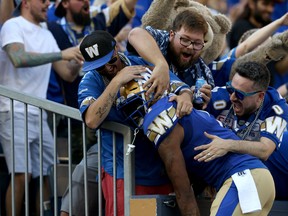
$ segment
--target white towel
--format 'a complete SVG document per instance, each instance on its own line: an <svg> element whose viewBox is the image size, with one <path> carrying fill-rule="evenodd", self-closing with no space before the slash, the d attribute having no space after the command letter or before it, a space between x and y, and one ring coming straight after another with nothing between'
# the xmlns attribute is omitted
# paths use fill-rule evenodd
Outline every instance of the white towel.
<svg viewBox="0 0 288 216"><path fill-rule="evenodd" d="M246 170L236 173L232 175L232 178L237 188L238 192L239 203L243 214L252 212L259 211L262 209L260 201L255 183L253 178L249 169L246 169Z"/></svg>

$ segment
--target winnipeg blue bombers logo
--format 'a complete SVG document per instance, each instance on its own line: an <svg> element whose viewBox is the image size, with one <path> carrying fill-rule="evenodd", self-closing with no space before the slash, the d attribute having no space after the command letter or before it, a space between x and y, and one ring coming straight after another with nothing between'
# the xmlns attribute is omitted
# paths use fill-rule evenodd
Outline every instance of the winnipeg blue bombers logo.
<svg viewBox="0 0 288 216"><path fill-rule="evenodd" d="M95 56L93 55L98 56L99 56L99 53L98 44L93 44L95 45L85 48L86 53L88 54L90 58L92 58Z"/></svg>
<svg viewBox="0 0 288 216"><path fill-rule="evenodd" d="M97 100L93 97L91 96L88 97L86 97L82 102L80 106L80 107L85 106L89 106L90 105L95 101Z"/></svg>
<svg viewBox="0 0 288 216"><path fill-rule="evenodd" d="M271 134L275 134L277 138L281 141L282 141L282 139L284 131L286 131L287 123L284 119L279 116L271 116L263 121L261 125L261 131L265 131Z"/></svg>
<svg viewBox="0 0 288 216"><path fill-rule="evenodd" d="M177 118L176 113L176 109L175 109L172 104L169 108L164 110L157 116L155 118L148 127L148 129L147 134L146 134L150 141L154 142L157 146L160 138L167 133L168 133L169 129L171 129L175 123Z"/></svg>

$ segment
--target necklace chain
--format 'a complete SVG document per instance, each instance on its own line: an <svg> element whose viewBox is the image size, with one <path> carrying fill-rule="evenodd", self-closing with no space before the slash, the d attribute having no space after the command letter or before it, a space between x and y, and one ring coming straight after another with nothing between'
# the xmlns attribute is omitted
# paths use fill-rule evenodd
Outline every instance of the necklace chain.
<svg viewBox="0 0 288 216"><path fill-rule="evenodd" d="M242 130L238 132L237 133L237 134L242 140L246 140L245 139L250 133L258 118L262 110L263 106L263 101L265 100L262 100L261 104L256 113L254 120L251 122L250 122L248 126ZM225 117L225 118L223 122L223 126L226 128L228 127L228 123L229 123L228 119L231 114L232 114L233 108L233 103L229 109L228 113ZM233 118L234 120L234 117Z"/></svg>

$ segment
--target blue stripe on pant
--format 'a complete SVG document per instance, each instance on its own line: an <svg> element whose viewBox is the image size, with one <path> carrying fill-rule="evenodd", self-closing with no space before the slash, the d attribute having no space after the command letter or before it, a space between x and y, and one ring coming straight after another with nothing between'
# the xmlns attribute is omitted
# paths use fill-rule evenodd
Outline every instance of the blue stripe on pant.
<svg viewBox="0 0 288 216"><path fill-rule="evenodd" d="M232 182L229 189L226 194L221 203L216 215L218 216L222 216L233 215L233 213L235 209L239 202L238 196L238 192L235 184Z"/></svg>

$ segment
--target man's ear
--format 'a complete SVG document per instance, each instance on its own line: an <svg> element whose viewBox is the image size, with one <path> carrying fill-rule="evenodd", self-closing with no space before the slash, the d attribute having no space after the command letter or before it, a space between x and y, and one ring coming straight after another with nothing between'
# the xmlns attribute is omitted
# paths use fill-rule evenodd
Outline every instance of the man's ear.
<svg viewBox="0 0 288 216"><path fill-rule="evenodd" d="M169 33L169 41L170 43L175 34L173 30L170 30Z"/></svg>
<svg viewBox="0 0 288 216"><path fill-rule="evenodd" d="M27 4L28 0L22 0L22 6L20 7L27 7Z"/></svg>
<svg viewBox="0 0 288 216"><path fill-rule="evenodd" d="M69 2L70 1L64 0L62 0L62 5L65 9L66 10L68 6Z"/></svg>
<svg viewBox="0 0 288 216"><path fill-rule="evenodd" d="M248 6L252 12L253 10L254 12L257 2L250 0L248 0L247 5L248 3Z"/></svg>
<svg viewBox="0 0 288 216"><path fill-rule="evenodd" d="M259 97L258 98L260 104L264 99L265 95L265 92L263 91L261 92L259 92Z"/></svg>

